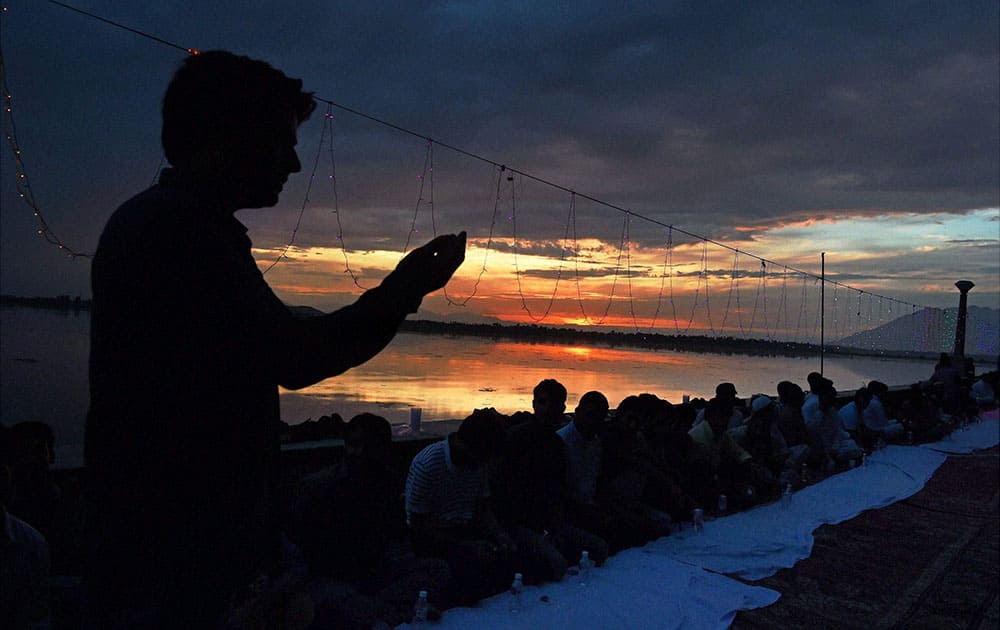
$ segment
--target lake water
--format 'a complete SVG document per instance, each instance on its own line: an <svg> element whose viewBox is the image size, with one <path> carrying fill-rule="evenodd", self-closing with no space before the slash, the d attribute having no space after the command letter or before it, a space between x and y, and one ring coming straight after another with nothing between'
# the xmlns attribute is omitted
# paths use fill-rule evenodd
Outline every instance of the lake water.
<svg viewBox="0 0 1000 630"><path fill-rule="evenodd" d="M401 334L379 355L362 366L303 390L281 392L282 419L291 424L337 412L346 420L363 411L378 413L394 424L406 423L411 406L423 409L423 422L462 418L476 408L493 407L505 414L530 409L531 390L542 378L556 378L568 388L570 410L580 395L589 390L602 390L614 407L626 395L649 392L678 403L684 395L711 397L718 382L733 381L742 397L758 392L774 394L777 382L788 379L805 386L805 374L819 369L819 358L802 358L690 353L580 345L537 344L480 338ZM47 421L57 432L57 464L67 466L80 463L87 401L87 361L89 349L89 312L69 313L40 309L1 307L0 312L0 422L8 425L25 420ZM827 356L823 372L842 390L853 389L874 378L895 386L927 378L933 369L933 361L921 361Z"/></svg>

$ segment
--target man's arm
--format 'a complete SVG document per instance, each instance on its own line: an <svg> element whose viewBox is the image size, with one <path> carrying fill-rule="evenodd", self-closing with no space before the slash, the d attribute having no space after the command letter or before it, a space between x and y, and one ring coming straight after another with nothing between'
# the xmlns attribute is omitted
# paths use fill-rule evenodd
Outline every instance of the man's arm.
<svg viewBox="0 0 1000 630"><path fill-rule="evenodd" d="M490 497L482 497L477 501L475 511L474 522L486 538L493 541L501 548L512 550L516 549L516 545L513 540L500 524L495 515Z"/></svg>
<svg viewBox="0 0 1000 630"><path fill-rule="evenodd" d="M442 235L407 255L379 286L366 292L353 304L323 317L301 320L288 316L284 318L285 328L275 348L279 383L290 389L302 388L361 364L373 357L391 341L403 319L418 309L424 295L443 287L464 259L466 238L464 232L457 235Z"/></svg>

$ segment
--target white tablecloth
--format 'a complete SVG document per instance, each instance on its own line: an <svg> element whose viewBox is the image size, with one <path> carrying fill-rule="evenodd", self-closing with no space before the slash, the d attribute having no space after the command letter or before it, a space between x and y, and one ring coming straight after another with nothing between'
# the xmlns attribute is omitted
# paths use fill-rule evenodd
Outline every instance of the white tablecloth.
<svg viewBox="0 0 1000 630"><path fill-rule="evenodd" d="M594 569L586 586L569 576L563 582L525 588L519 612L509 611L510 595L502 594L480 602L477 607L449 609L433 628L478 630L524 628L625 629L728 628L738 610L768 606L781 596L771 589L750 586L720 574L724 573L751 581L765 577L810 555L813 543L812 532L822 524L843 522L868 509L876 509L916 494L950 453L963 453L1000 444L1000 423L994 410L982 421L937 443L918 446L890 446L871 455L868 465L835 475L794 494L788 507L778 502L707 522L703 534L687 529L637 549L626 550L609 559L604 567Z"/></svg>

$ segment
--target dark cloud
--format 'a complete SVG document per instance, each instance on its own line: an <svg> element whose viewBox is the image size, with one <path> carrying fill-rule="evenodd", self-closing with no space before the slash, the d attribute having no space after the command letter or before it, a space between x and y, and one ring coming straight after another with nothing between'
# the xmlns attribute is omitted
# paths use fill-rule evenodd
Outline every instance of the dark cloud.
<svg viewBox="0 0 1000 630"><path fill-rule="evenodd" d="M199 2L145 3L80 1L82 7L188 47L229 49L269 60L326 98L648 217L628 222L629 242L645 246L698 241L664 227L674 225L709 238L754 243L754 236L776 223L901 212L963 212L1000 205L1000 82L996 2L729 2L684 1L541 3L444 2L286 3ZM15 96L19 132L37 195L61 236L90 251L112 208L149 182L158 164L159 99L183 53L44 3L12 2L4 23L5 70ZM557 258L566 239L600 237L615 256L627 216L578 196L574 221L568 214L571 195L535 182L522 182L515 214L505 180L492 165L434 146L434 222L418 187L427 143L337 108L334 141L341 226L335 220L328 154L321 151L322 110L299 132L303 168L274 211L241 213L257 245L270 249L290 240L316 156L317 180L295 241L299 246L339 246L339 233L349 249L385 248L402 251L437 233L467 229L473 237L521 238L545 245L529 253ZM16 213L7 151L3 156L3 287L53 286L53 274L31 271L55 258L33 234L33 218ZM66 274L69 292L86 293L86 269Z"/></svg>

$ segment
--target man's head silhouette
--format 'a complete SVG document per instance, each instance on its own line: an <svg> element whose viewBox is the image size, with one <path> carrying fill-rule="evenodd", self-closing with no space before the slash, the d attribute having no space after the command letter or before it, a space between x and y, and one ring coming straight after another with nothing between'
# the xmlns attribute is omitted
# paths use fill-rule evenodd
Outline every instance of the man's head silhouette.
<svg viewBox="0 0 1000 630"><path fill-rule="evenodd" d="M273 206L289 174L300 170L301 166L295 151L296 129L316 109L312 94L303 92L301 80L290 78L265 62L223 51L208 51L188 58L174 76L164 96L161 138L167 160L183 177L214 188L227 210Z"/></svg>

